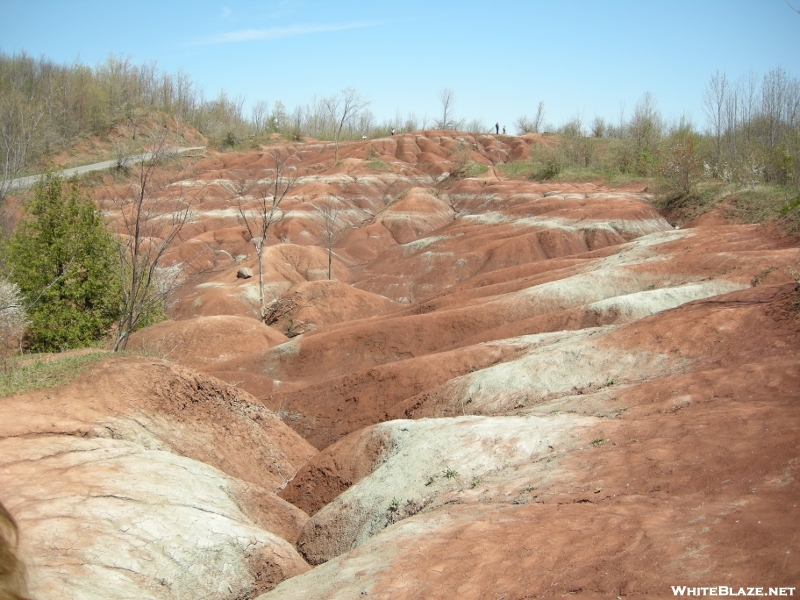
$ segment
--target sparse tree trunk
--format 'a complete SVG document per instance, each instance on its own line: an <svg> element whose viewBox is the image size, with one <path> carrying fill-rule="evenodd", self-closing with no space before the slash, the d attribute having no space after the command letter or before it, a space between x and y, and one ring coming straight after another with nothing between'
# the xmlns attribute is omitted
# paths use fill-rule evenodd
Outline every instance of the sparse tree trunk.
<svg viewBox="0 0 800 600"><path fill-rule="evenodd" d="M280 210L280 206L289 191L297 181L298 175L296 170L290 170L287 164L288 158L286 151L278 149L271 153L275 174L275 178L249 182L244 179L237 195L237 199L240 218L245 226L257 253L259 276L259 290L260 320L265 323L266 317L266 308L263 289L263 250L266 243L267 234L271 226L282 219L284 215ZM255 195L255 210L248 210L245 205L249 203L247 195Z"/></svg>
<svg viewBox="0 0 800 600"><path fill-rule="evenodd" d="M340 139L343 128L350 120L370 103L364 99L353 88L346 88L339 94L323 100L324 104L333 124L334 144L334 163L339 163L338 152Z"/></svg>
<svg viewBox="0 0 800 600"><path fill-rule="evenodd" d="M715 156L716 168L718 169L720 164L722 151L722 140L724 129L724 113L729 94L729 86L725 75L716 72L711 78L703 93L703 105L715 142Z"/></svg>
<svg viewBox="0 0 800 600"><path fill-rule="evenodd" d="M439 99L442 106L442 120L436 125L441 129L451 129L454 125L452 117L452 111L455 100L455 95L454 91L448 88L440 90Z"/></svg>
<svg viewBox="0 0 800 600"><path fill-rule="evenodd" d="M263 254L264 240L260 238L254 238L253 241L256 249L258 261L259 291L260 315L260 319L262 322L265 320L266 312L263 283Z"/></svg>
<svg viewBox="0 0 800 600"><path fill-rule="evenodd" d="M163 309L167 298L177 287L181 269L177 266L165 267L163 263L164 255L191 216L191 202L182 197L159 197L158 192L166 187L167 182L157 181L157 168L170 151L166 145L166 141L163 137L155 143L151 149L149 158L140 161L136 167L136 181L122 197L112 196L112 201L118 208L123 220L124 236L119 245L120 269L120 294L119 322L113 351L125 350L130 335L144 319Z"/></svg>
<svg viewBox="0 0 800 600"><path fill-rule="evenodd" d="M342 230L338 218L338 209L334 204L331 196L328 196L324 202L320 205L315 207L322 230L322 240L328 252L328 267L327 276L328 280L332 280L332 248L338 233Z"/></svg>

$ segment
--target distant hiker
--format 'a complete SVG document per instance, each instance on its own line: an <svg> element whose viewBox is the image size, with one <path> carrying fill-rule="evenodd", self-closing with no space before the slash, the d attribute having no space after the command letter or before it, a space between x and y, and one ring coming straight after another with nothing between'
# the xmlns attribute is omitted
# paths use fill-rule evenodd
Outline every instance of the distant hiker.
<svg viewBox="0 0 800 600"><path fill-rule="evenodd" d="M499 123L496 123L495 127L496 129L496 134L499 134Z"/></svg>
<svg viewBox="0 0 800 600"><path fill-rule="evenodd" d="M391 135L394 136L396 132L395 128L393 126L391 129Z"/></svg>
<svg viewBox="0 0 800 600"><path fill-rule="evenodd" d="M507 127L503 126L503 133L505 136L506 132L506 128Z"/></svg>

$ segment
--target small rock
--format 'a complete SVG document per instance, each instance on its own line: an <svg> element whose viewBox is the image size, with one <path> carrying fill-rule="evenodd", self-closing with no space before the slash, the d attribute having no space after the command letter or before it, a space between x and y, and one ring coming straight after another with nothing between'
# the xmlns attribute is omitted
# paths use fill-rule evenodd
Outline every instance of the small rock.
<svg viewBox="0 0 800 600"><path fill-rule="evenodd" d="M243 279L247 279L251 278L253 275L251 268L243 267L237 271L237 278Z"/></svg>

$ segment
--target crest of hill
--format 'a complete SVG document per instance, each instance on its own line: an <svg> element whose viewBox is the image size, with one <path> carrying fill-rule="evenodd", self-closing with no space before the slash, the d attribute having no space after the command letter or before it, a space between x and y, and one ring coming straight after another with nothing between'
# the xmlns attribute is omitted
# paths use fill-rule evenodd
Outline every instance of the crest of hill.
<svg viewBox="0 0 800 600"><path fill-rule="evenodd" d="M230 315L218 315L175 321L166 321L147 327L132 334L127 349L167 358L174 362L195 368L201 368L222 360L230 360L242 355L266 349L287 341L287 337L273 328L267 326L252 318Z"/></svg>
<svg viewBox="0 0 800 600"><path fill-rule="evenodd" d="M281 297L268 307L269 313L273 318L271 325L283 332L302 333L311 333L320 327L355 321L383 315L399 309L402 305L382 296L361 290L340 281L325 280L305 282L292 287Z"/></svg>
<svg viewBox="0 0 800 600"><path fill-rule="evenodd" d="M154 141L166 137L170 145L178 147L187 147L206 146L209 140L196 128L160 111L153 110L135 119L121 119L111 125L106 133L83 135L68 147L43 157L41 164L35 166L36 171L48 168L69 168L102 161L115 159L119 157L138 153Z"/></svg>

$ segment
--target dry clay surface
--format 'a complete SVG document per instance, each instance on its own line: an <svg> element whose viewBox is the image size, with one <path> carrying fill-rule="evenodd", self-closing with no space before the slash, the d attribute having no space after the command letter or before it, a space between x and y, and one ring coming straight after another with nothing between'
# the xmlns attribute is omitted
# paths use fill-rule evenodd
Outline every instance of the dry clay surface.
<svg viewBox="0 0 800 600"><path fill-rule="evenodd" d="M258 262L239 213L255 207L252 184L272 177L269 151L210 155L188 176L162 192L194 196L195 215L171 253L190 275L170 310L173 320L139 331L130 344L181 366L141 359L133 373L167 370L246 398L250 422L232 419L242 411L208 412L188 423L174 416L193 394L142 392L136 415L173 461L188 461L252 491L244 502L223 483L204 493L199 475L190 483L224 509L225 498L236 498L237 522L260 531L258 541L206 563L197 560L179 584L199 596L253 597L284 581L258 598L504 598L591 596L672 597L670 585L793 586L800 575L800 484L800 296L789 269L800 270L798 245L762 227L708 222L676 230L651 206L652 196L640 188L610 189L596 183L540 182L508 178L497 164L529 157L532 146L554 143L548 136L479 136L432 131L343 145L334 165L332 143L314 142L284 146L298 179L281 206L283 218L269 231L263 264L268 324L258 323ZM329 281L322 206L327 202L338 210ZM161 531L137 527L129 546L160 547ZM169 547L181 552L220 539L198 532ZM144 587L152 597L176 598L174 579L157 575L174 584ZM167 510L174 502L166 491L153 495L145 512ZM44 550L42 557L69 555L81 543ZM42 392L10 400L24 407L41 401ZM124 544L112 554L127 565L134 555ZM86 498L96 479L75 475ZM89 440L115 440L92 424ZM486 167L476 176L463 176L463 165ZM43 557L31 571L51 578ZM72 422L66 409L47 423ZM15 501L3 499L19 515L24 503Z"/></svg>
<svg viewBox="0 0 800 600"><path fill-rule="evenodd" d="M252 397L213 378L161 361L126 356L103 358L74 382L61 388L8 397L0 401L0 495L23 531L21 552L30 572L30 590L35 598L148 598L249 597L309 568L292 546L308 516L274 494L315 451Z"/></svg>

